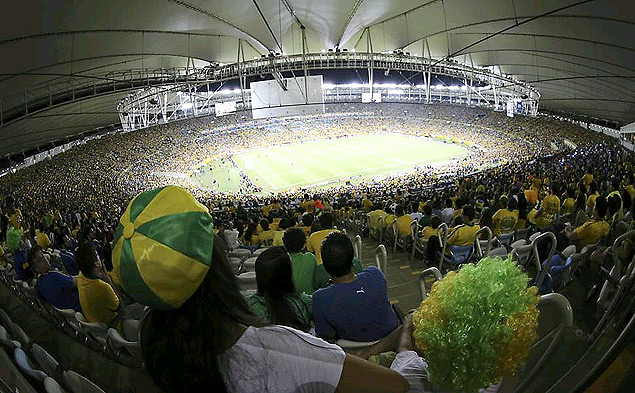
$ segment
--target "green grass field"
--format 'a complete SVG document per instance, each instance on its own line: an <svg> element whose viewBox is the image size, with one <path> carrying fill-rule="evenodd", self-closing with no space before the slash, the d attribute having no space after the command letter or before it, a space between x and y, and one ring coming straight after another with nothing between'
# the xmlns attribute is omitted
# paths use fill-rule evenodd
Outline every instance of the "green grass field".
<svg viewBox="0 0 635 393"><path fill-rule="evenodd" d="M420 166L447 161L466 154L468 150L458 145L434 141L432 139L393 134L357 136L339 139L310 141L299 144L277 146L234 154L234 161L249 177L253 183L262 188L263 192L280 191L326 183L331 186L341 183L340 179L347 179L353 177L353 182L392 174L412 169L416 164ZM222 168L217 166L192 179L202 185L224 191L237 191L239 187L237 168Z"/></svg>

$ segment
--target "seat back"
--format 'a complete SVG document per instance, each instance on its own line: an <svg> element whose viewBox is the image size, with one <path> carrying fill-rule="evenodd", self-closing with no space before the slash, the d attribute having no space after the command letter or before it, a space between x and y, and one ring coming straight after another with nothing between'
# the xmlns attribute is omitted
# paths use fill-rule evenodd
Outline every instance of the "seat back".
<svg viewBox="0 0 635 393"><path fill-rule="evenodd" d="M362 259L362 239L360 235L356 235L355 240L353 243L354 251L354 257L361 261Z"/></svg>
<svg viewBox="0 0 635 393"><path fill-rule="evenodd" d="M450 249L452 256L451 258L446 258L446 262L448 262L456 266L467 263L472 255L474 248L471 244L467 246L451 246Z"/></svg>
<svg viewBox="0 0 635 393"><path fill-rule="evenodd" d="M39 366L47 375L52 376L55 374L56 370L59 365L59 362L43 348L37 344L34 343L31 348L31 353L35 361Z"/></svg>
<svg viewBox="0 0 635 393"><path fill-rule="evenodd" d="M529 232L529 228L526 228L522 229L518 229L514 231L514 240L527 239L528 237Z"/></svg>
<svg viewBox="0 0 635 393"><path fill-rule="evenodd" d="M139 333L139 329L140 321L135 319L124 319L123 324L122 323L123 328L124 338L128 341L133 341L131 342L139 341L138 335Z"/></svg>
<svg viewBox="0 0 635 393"><path fill-rule="evenodd" d="M138 341L127 341L116 329L110 328L108 330L106 338L107 348L116 354L118 357L124 352L133 357L141 358L141 353Z"/></svg>
<svg viewBox="0 0 635 393"><path fill-rule="evenodd" d="M79 324L81 329L87 336L91 337L103 345L107 344L105 339L108 328L106 324L99 322L87 322L83 314L76 312L75 317Z"/></svg>
<svg viewBox="0 0 635 393"><path fill-rule="evenodd" d="M257 258L258 257L250 257L243 262L240 268L240 272L254 272L255 270L255 265Z"/></svg>
<svg viewBox="0 0 635 393"><path fill-rule="evenodd" d="M56 380L50 377L46 377L43 382L43 384L44 388L47 393L65 393L63 389Z"/></svg>
<svg viewBox="0 0 635 393"><path fill-rule="evenodd" d="M510 246L511 243L514 235L513 232L511 233L505 233L507 234L502 233L497 236L498 241L503 245L506 246Z"/></svg>
<svg viewBox="0 0 635 393"><path fill-rule="evenodd" d="M449 229L447 223L441 223L437 229L437 235L439 242L439 250L437 254L437 258L439 259L439 265L438 269L441 270L443 261L444 261L444 256L446 252L447 244L447 240Z"/></svg>
<svg viewBox="0 0 635 393"><path fill-rule="evenodd" d="M514 229L515 226L517 221L514 217L509 217L509 216L502 219L499 225L500 229L500 234L508 234L513 235Z"/></svg>
<svg viewBox="0 0 635 393"><path fill-rule="evenodd" d="M552 293L541 296L537 306L540 312L538 322L538 339L530 349L530 353L523 366L519 368L518 372L515 376L503 378L499 391L514 391L514 393L519 393L527 391L538 391L529 388L549 360L558 349L567 328L571 328L573 324L573 311L569 302L566 297L558 293Z"/></svg>
<svg viewBox="0 0 635 393"><path fill-rule="evenodd" d="M77 373L71 370L63 372L63 379L66 386L70 389L72 393L105 393L104 391L88 379Z"/></svg>
<svg viewBox="0 0 635 393"><path fill-rule="evenodd" d="M422 254L425 252L426 243L421 241L418 232L418 220L414 220L411 224L411 228L412 246L410 263L412 264L414 261L416 251Z"/></svg>
<svg viewBox="0 0 635 393"><path fill-rule="evenodd" d="M20 370L25 374L35 380L42 383L47 376L47 374L37 368L29 358L27 354L20 348L14 348L14 358L15 362Z"/></svg>
<svg viewBox="0 0 635 393"><path fill-rule="evenodd" d="M241 291L252 290L258 289L257 288L256 274L253 270L249 272L245 272L237 276L238 284Z"/></svg>
<svg viewBox="0 0 635 393"><path fill-rule="evenodd" d="M376 266L380 269L384 276L386 275L387 261L387 254L385 246L381 244L374 250Z"/></svg>
<svg viewBox="0 0 635 393"><path fill-rule="evenodd" d="M425 299L430 291L434 282L442 280L442 275L440 271L435 267L431 267L426 269L419 275L418 282L421 297L421 301L425 300Z"/></svg>
<svg viewBox="0 0 635 393"><path fill-rule="evenodd" d="M613 244L613 266L609 273L609 274L613 281L618 282L622 274L622 270L623 262L619 256L620 252L615 252L628 240L635 239L635 230L632 230L623 234L616 239ZM604 283L600 291L597 302L600 306L607 302L610 295L610 289L614 286L608 278Z"/></svg>
<svg viewBox="0 0 635 393"><path fill-rule="evenodd" d="M536 262L538 270L540 274L536 283L534 284L540 288L544 280L545 276L549 271L552 263L552 256L554 255L557 245L557 240L555 236L552 232L545 232L533 238L532 244L532 254L531 258ZM538 243L547 239L551 239L551 246L548 254L545 259L548 263L544 266L544 270L541 263L538 248Z"/></svg>
<svg viewBox="0 0 635 393"><path fill-rule="evenodd" d="M475 235L475 249L476 257L480 259L488 255L491 249L492 245L492 232L490 228L486 226L484 226L477 231ZM482 238L485 237L485 239Z"/></svg>

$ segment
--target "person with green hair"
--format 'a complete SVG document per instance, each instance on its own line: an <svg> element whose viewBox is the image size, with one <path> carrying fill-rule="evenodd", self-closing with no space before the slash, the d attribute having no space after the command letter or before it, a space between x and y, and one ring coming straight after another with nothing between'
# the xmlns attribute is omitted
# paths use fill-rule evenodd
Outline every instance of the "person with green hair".
<svg viewBox="0 0 635 393"><path fill-rule="evenodd" d="M537 339L538 307L537 287L527 287L529 277L520 270L511 259L502 259L498 257L486 257L477 264L466 264L457 272L451 272L433 285L431 292L412 315L411 335L412 343L404 343L402 338L401 346L411 345L412 351L403 350L398 353L391 367L403 375L409 383L411 392L476 392L499 382L503 376L512 376L528 355L530 347Z"/></svg>

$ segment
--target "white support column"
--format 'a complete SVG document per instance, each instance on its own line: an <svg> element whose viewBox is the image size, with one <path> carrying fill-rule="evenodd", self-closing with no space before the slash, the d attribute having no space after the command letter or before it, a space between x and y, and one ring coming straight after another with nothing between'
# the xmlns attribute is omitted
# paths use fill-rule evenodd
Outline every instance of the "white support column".
<svg viewBox="0 0 635 393"><path fill-rule="evenodd" d="M372 41L370 33L370 29L368 27L366 28L367 34L367 48L370 55L370 59L368 68L369 84L370 91L371 95L371 101L374 101L374 83L373 79L374 63L374 56L373 52Z"/></svg>

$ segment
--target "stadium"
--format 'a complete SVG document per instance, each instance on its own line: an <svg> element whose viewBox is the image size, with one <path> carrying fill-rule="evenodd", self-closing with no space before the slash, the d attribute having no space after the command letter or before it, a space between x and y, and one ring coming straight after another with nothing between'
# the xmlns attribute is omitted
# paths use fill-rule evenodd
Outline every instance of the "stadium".
<svg viewBox="0 0 635 393"><path fill-rule="evenodd" d="M11 4L2 24L0 103L0 392L165 392L209 390L223 392L631 392L635 390L635 128L635 8L626 0L503 1L499 0L349 0L333 1L275 0L227 1L174 0L166 1L50 1Z"/></svg>

